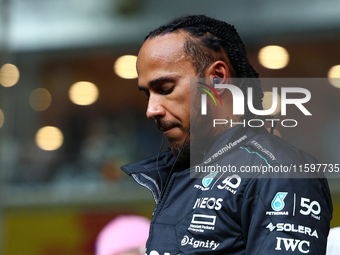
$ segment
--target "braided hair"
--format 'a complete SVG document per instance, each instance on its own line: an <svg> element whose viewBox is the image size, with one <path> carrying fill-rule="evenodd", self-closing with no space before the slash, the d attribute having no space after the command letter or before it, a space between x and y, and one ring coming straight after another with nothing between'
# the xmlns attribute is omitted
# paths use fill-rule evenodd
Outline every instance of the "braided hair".
<svg viewBox="0 0 340 255"><path fill-rule="evenodd" d="M245 113L244 118L248 120L254 117L254 114L250 112L247 106L247 87L253 87L253 104L256 109L263 110L262 103L263 94L258 74L249 62L245 46L235 28L231 24L202 15L191 15L178 18L165 25L160 27L155 30L150 32L148 36L146 36L145 40L169 33L176 32L180 30L188 32L191 36L188 36L184 45L184 52L192 60L193 66L196 72L200 77L204 77L205 69L217 60L221 60L227 63L228 58L231 64L230 71L233 78L254 78L252 79L243 79L237 84L240 88L245 96Z"/></svg>

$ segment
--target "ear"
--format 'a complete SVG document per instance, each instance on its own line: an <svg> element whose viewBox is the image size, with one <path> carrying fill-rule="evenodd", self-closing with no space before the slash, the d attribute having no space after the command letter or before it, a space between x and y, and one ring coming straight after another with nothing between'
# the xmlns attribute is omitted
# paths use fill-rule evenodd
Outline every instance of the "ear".
<svg viewBox="0 0 340 255"><path fill-rule="evenodd" d="M205 77L207 78L211 78L211 81L213 81L213 78L217 78L220 80L220 84L232 84L231 81L231 73L229 68L227 64L223 61L220 60L215 62L206 69L205 73ZM225 90L226 89L217 89L215 90L219 93L217 94L222 94Z"/></svg>

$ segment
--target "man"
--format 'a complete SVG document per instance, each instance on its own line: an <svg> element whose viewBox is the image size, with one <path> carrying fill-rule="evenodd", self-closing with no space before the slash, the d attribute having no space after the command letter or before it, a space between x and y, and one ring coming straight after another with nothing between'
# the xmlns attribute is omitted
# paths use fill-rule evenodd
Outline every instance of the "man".
<svg viewBox="0 0 340 255"><path fill-rule="evenodd" d="M220 84L237 84L245 96L248 86L253 88L253 104L256 109L262 109L262 90L255 71L247 59L245 47L233 26L221 21L200 15L180 18L151 32L147 37L138 55L137 65L139 89L146 93L148 100L147 117L153 119L164 136L171 143L171 150L140 162L121 167L124 171L133 177L138 183L151 191L156 203L147 244L147 254L153 255L198 254L325 254L326 243L332 211L332 205L327 180L319 178L274 178L270 173L264 178L257 178L259 174L254 173L243 175L238 172L205 173L204 178L190 178L189 156L194 157L192 169L210 166L230 167L253 166L279 166L309 164L317 163L313 157L267 132L265 128L254 128L244 127L244 121L255 117L245 104L245 114L240 117L233 114L233 103L232 94ZM200 84L206 88L206 92L215 93L221 100L222 107L215 107L213 113L210 109L212 102L208 102L208 112L205 117L197 108L190 107L190 78L205 78L209 78L206 83L195 80L194 84ZM242 123L232 127L228 123L218 128L213 128L211 124L211 116L224 116L226 120ZM193 101L197 101L199 93L191 91ZM236 78L254 78L239 81ZM209 143L201 143L202 138Z"/></svg>

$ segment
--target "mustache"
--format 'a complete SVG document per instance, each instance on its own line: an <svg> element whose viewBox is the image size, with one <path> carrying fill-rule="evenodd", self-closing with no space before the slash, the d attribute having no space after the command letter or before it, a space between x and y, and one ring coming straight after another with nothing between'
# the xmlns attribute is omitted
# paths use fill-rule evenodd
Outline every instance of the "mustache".
<svg viewBox="0 0 340 255"><path fill-rule="evenodd" d="M170 129L174 127L178 127L183 130L183 126L180 122L176 121L170 121L158 120L156 121L157 127L158 129L163 132Z"/></svg>

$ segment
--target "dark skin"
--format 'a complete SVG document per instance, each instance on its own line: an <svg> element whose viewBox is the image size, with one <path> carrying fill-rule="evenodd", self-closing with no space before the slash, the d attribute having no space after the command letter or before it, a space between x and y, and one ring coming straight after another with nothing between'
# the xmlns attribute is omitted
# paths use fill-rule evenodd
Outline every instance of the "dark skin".
<svg viewBox="0 0 340 255"><path fill-rule="evenodd" d="M183 31L177 31L179 32L162 35L146 40L139 52L137 61L137 65L139 89L147 94L148 104L146 114L148 118L155 120L158 128L174 148L183 145L190 128L190 78L197 78L199 77L194 68L190 59L188 58L183 50L184 43L189 34ZM230 92L225 89L216 89L223 103L223 107L215 107L213 101L208 99L208 109L214 109L213 114L208 112L209 123L212 118L239 119L232 115L232 97ZM226 83L231 82L231 75L228 65L222 61L216 61L205 70L205 78L211 78L218 77L222 83ZM199 114L195 127L202 127L200 134L206 137L211 137L217 135L227 129L228 124L221 128L214 128L208 123L207 119ZM190 140L190 135L186 140L187 144Z"/></svg>

